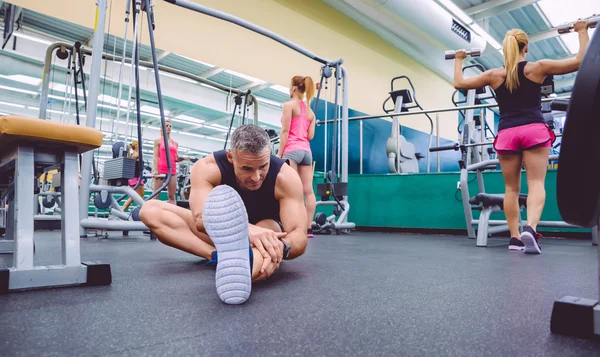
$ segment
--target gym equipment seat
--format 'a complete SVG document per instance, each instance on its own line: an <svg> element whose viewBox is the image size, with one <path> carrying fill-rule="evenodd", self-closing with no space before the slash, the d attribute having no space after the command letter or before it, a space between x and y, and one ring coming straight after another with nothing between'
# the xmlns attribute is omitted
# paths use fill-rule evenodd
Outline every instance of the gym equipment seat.
<svg viewBox="0 0 600 357"><path fill-rule="evenodd" d="M79 234L80 220L78 212L78 155L100 147L103 140L103 134L94 128L39 119L16 116L2 116L0 120L0 197L8 195L8 216L6 228L5 239L0 240L0 250L13 252L13 267L7 268L0 265L0 294L13 290L76 285L109 285L112 280L110 265L96 262L82 262L80 252L80 238ZM61 233L62 257L59 265L34 266L34 196L36 188L35 179L49 166L59 167L61 184Z"/></svg>

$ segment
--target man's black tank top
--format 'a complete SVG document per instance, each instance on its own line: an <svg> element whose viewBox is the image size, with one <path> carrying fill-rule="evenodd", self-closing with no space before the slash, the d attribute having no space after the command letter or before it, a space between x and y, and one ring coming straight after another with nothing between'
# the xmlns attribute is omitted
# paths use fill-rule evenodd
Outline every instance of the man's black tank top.
<svg viewBox="0 0 600 357"><path fill-rule="evenodd" d="M541 110L541 85L530 80L524 75L524 68L528 61L523 61L518 64L518 70L519 86L510 93L506 87L505 82L495 90L500 112L500 118L498 131L508 128L535 123L544 123L543 114Z"/></svg>
<svg viewBox="0 0 600 357"><path fill-rule="evenodd" d="M285 161L273 155L270 156L270 164L268 172L261 186L258 190L253 191L240 188L235 175L233 166L227 159L225 150L220 150L213 153L214 157L222 175L221 184L227 185L236 190L241 197L245 205L247 212L250 224L255 224L264 219L280 220L279 215L279 202L275 197L275 190L276 180L281 168Z"/></svg>

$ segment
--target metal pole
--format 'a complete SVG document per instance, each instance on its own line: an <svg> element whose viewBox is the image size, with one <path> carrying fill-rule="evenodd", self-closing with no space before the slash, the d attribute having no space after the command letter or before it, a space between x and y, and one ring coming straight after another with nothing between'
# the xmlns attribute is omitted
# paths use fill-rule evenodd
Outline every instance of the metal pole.
<svg viewBox="0 0 600 357"><path fill-rule="evenodd" d="M55 42L47 47L42 74L42 83L39 118L44 119L47 113L48 97L49 92L50 78L49 74L51 70L52 57L55 49L62 47L66 47L71 52L73 45L65 42ZM178 75L208 85L225 92L239 94L243 92L235 88L231 88L196 75L161 65L158 65L159 71ZM124 58L110 54L103 53L101 58L112 61L123 61L126 63L133 63L132 59L128 58ZM253 98L251 102L254 106L255 120L256 125L258 122L258 115L259 103L253 94L249 95ZM146 61L140 61L139 65L143 67L153 69L153 63ZM82 46L80 50L82 54L91 55L93 51L89 48Z"/></svg>
<svg viewBox="0 0 600 357"><path fill-rule="evenodd" d="M363 173L363 121L360 121L359 124L359 133L360 131L359 140L360 152L359 156L360 172L361 176Z"/></svg>
<svg viewBox="0 0 600 357"><path fill-rule="evenodd" d="M326 175L327 171L327 158L328 154L327 149L328 135L327 124L325 124L324 127L324 175ZM326 122L327 121L328 113L328 102L330 98L329 95L329 91L327 81L326 83L326 98L324 106L325 108L325 112L324 117Z"/></svg>
<svg viewBox="0 0 600 357"><path fill-rule="evenodd" d="M440 145L440 129L439 125L440 123L439 118L439 114L437 114L436 117L436 144L438 148ZM441 172L441 154L439 151L437 154L437 171L438 173Z"/></svg>
<svg viewBox="0 0 600 357"><path fill-rule="evenodd" d="M284 45L320 63L330 65L337 63L342 63L338 60L333 62L325 58L319 56L301 47L270 31L242 19L220 11L209 8L187 0L165 0L165 1L181 7L185 8L232 23L258 33Z"/></svg>
<svg viewBox="0 0 600 357"><path fill-rule="evenodd" d="M488 108L497 107L499 104L483 104L479 105L474 105L466 106L435 109L407 112L377 115L362 116L352 117L347 119L350 121L358 120L377 119L398 116L416 115L423 114L428 114L435 113L456 111L474 109ZM569 97L559 97L555 98L544 98L540 100L543 102L550 102L557 99L561 99L566 100L571 98ZM325 121L321 121L316 124L321 124L325 123ZM333 122L336 120L330 120L327 122Z"/></svg>
<svg viewBox="0 0 600 357"><path fill-rule="evenodd" d="M62 47L67 48L72 54L72 45L65 42L56 42L48 46L46 50L44 64L42 72L42 76L40 104L39 119L46 119L48 100L50 80L50 76L49 76L51 69L52 57L55 49ZM69 64L66 66L70 66L70 62Z"/></svg>
<svg viewBox="0 0 600 357"><path fill-rule="evenodd" d="M344 68L345 67L340 66L342 73L343 84L342 91L342 155L342 182L348 182L348 155L349 157L348 148L348 133L349 129L348 124L348 77L347 73ZM347 201L347 196L344 196L344 200Z"/></svg>
<svg viewBox="0 0 600 357"><path fill-rule="evenodd" d="M86 114L86 126L95 128L97 103L100 86L102 55L107 5L107 0L97 0L97 19L93 42L92 59L90 73L88 102ZM93 151L89 151L82 154L83 159L81 172L80 195L79 220L87 218L90 193L90 187ZM80 235L86 237L86 230L80 225Z"/></svg>

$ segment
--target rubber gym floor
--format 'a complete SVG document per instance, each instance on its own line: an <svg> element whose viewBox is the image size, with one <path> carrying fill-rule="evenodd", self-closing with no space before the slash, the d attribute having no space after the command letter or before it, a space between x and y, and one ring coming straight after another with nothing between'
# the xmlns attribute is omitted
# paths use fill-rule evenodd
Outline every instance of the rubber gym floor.
<svg viewBox="0 0 600 357"><path fill-rule="evenodd" d="M204 266L204 260L170 248L141 234L124 239L82 238L82 259L108 262L112 265L113 281L111 286L62 288L11 293L0 297L0 356L12 356L383 356L591 356L600 354L600 343L551 334L549 328L553 301L566 295L594 298L598 296L598 253L589 241L543 239L541 256L533 256L507 250L507 239L490 238L488 248L476 248L474 240L456 236L353 232L348 235L318 235L311 239L305 255L293 261L286 261L269 280L254 284L251 298L244 305L225 305L217 297L214 286L214 267ZM36 265L53 264L60 255L60 232L36 232ZM11 265L11 255L2 255L0 259Z"/></svg>

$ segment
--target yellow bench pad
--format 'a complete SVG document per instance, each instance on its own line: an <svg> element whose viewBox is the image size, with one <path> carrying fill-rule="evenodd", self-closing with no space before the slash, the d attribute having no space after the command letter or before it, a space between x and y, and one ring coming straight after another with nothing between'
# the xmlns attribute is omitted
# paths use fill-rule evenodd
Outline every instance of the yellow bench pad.
<svg viewBox="0 0 600 357"><path fill-rule="evenodd" d="M42 148L53 150L60 149L61 151L72 150L78 153L83 153L97 148L102 145L103 137L102 132L94 128L72 124L63 123L47 120L9 115L0 117L0 152L13 147L17 144L27 144L39 149Z"/></svg>

